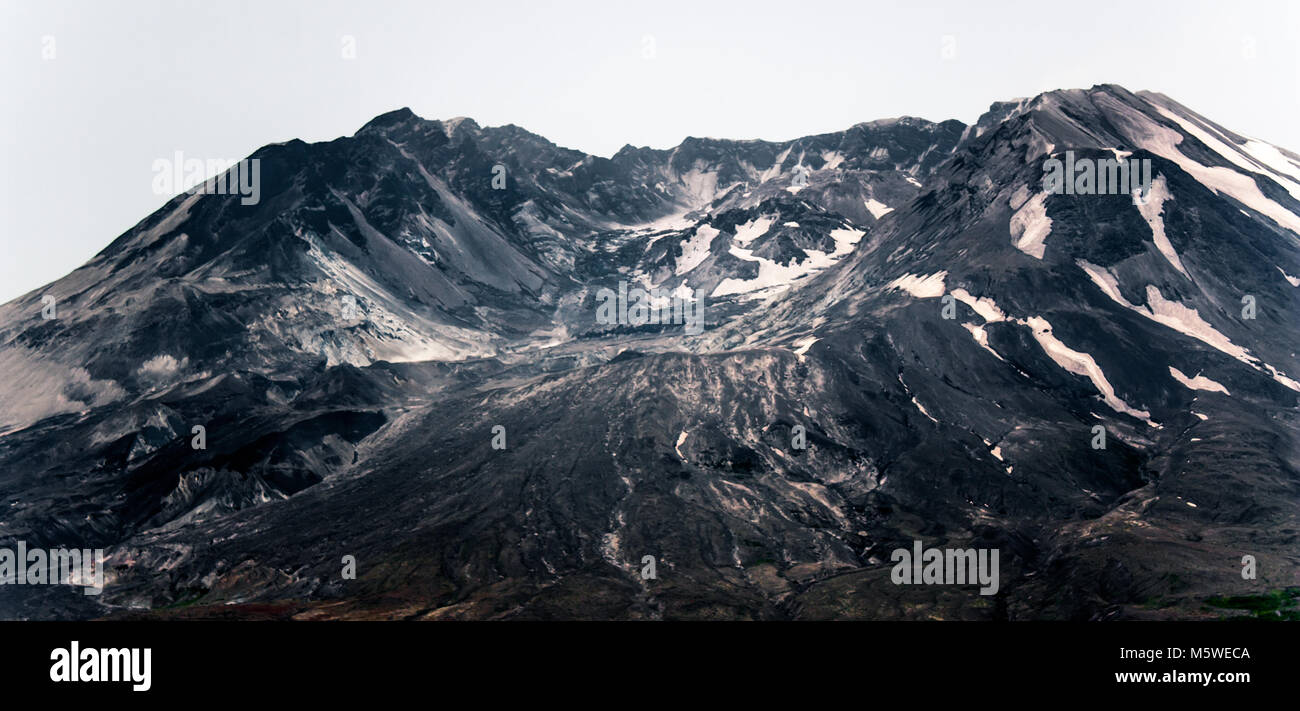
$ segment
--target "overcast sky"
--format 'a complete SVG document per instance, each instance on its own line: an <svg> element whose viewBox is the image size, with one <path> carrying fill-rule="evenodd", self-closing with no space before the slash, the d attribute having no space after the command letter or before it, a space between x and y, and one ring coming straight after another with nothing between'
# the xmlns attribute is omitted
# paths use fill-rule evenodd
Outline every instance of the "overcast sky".
<svg viewBox="0 0 1300 711"><path fill-rule="evenodd" d="M779 140L841 129L862 121L901 115L972 122L994 101L1105 82L1159 91L1235 131L1300 151L1300 2L872 2L868 0L583 2L436 1L82 2L0 0L0 88L5 96L0 145L0 303L67 274L167 200L153 191L153 162L182 150L186 157L240 159L264 144L299 138L313 142L351 134L376 114L406 105L425 118L472 117L486 126L514 123L571 148L608 156L626 143L668 148L688 135Z"/></svg>

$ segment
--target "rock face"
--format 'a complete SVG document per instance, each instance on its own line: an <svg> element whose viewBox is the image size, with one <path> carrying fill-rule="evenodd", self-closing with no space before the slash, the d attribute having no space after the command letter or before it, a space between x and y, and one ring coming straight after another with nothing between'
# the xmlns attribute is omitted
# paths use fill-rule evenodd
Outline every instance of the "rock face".
<svg viewBox="0 0 1300 711"><path fill-rule="evenodd" d="M902 117L781 143L690 138L672 150L626 147L607 159L565 149L515 126L484 128L467 119L427 121L404 109L377 117L353 136L311 146L298 141L261 148L261 201L190 193L177 196L68 277L0 307L0 546L105 548L107 587L96 597L68 585L0 586L0 618L192 616L405 618L1064 619L1218 616L1208 598L1296 586L1300 503L1300 156L1228 131L1164 96L1101 86L997 104L974 126ZM999 590L982 596L975 585L897 585L890 554L917 541L932 547L999 550ZM1151 182L1139 196L1044 190L1046 163L1148 162ZM666 319L601 318L602 295L654 290L655 306L700 309L702 329ZM1242 578L1244 555L1256 559L1256 578Z"/></svg>

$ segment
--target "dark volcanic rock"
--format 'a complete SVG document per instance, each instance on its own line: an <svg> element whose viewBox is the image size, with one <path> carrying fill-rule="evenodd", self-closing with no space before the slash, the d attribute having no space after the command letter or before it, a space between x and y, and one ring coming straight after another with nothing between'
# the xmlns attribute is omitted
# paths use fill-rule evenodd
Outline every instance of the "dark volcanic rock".
<svg viewBox="0 0 1300 711"><path fill-rule="evenodd" d="M353 136L315 145L294 141L262 148L261 203L214 195L179 195L64 279L0 307L0 545L105 547L109 585L97 598L66 585L0 587L0 617L185 617L449 619L1093 619L1206 616L1203 599L1294 586L1300 463L1296 342L1300 342L1300 157L1248 140L1161 96L1102 85L997 104L974 126L901 117L784 142L689 138L673 150L627 147L607 159L560 147L517 126L483 127L468 119L428 121L403 108L375 118ZM928 547L998 549L999 592L985 597L972 585L897 585L891 578L891 554L920 540ZM1125 195L1042 194L1043 162L1069 152L1078 160L1149 159L1157 183L1146 206ZM661 302L702 304L703 333L674 321L600 323L597 291L654 287ZM1241 579L1242 555L1257 557L1259 579ZM41 318L44 294L56 296L58 319Z"/></svg>

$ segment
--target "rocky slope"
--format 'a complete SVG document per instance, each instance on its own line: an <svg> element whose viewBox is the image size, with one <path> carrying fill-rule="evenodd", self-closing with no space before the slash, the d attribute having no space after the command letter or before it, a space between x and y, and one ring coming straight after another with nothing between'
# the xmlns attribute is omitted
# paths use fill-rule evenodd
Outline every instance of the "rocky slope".
<svg viewBox="0 0 1300 711"><path fill-rule="evenodd" d="M484 128L467 119L427 121L403 109L378 117L348 139L264 147L260 204L217 195L180 195L66 278L1 307L0 540L109 549L109 587L94 599L66 586L3 588L2 617L190 616L444 618L1071 618L1216 616L1207 598L1296 585L1300 284L1300 157L1229 131L1165 97L1107 85L996 104L975 126L900 118L782 143L690 138L671 151L626 147L608 160L559 147L518 127ZM1002 581L997 595L981 596L970 586L897 586L890 581L890 552L917 539L933 546L999 548ZM1044 160L1073 158L1150 160L1153 183L1147 197L1045 193ZM675 323L602 323L597 293L623 283L696 301L706 319L702 333ZM1259 579L1242 580L1240 559L1257 557ZM58 318L41 318L44 295L56 296ZM356 557L356 580L342 577L343 556ZM191 448L193 426L205 427L206 449ZM656 578L642 578L644 556L656 558Z"/></svg>

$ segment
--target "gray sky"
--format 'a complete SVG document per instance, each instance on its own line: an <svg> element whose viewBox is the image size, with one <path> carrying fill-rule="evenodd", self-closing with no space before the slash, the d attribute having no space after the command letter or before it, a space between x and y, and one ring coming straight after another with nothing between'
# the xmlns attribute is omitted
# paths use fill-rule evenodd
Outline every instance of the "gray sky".
<svg viewBox="0 0 1300 711"><path fill-rule="evenodd" d="M425 118L473 117L483 125L517 124L565 146L608 156L625 144L671 147L688 135L777 140L842 129L860 121L903 115L973 122L993 101L1109 82L1162 92L1235 131L1300 151L1300 9L1295 2L1085 2L927 2L704 0L643 2L366 1L158 2L0 1L0 87L5 97L0 140L0 303L72 271L168 199L153 192L153 162L179 151L192 158L242 158L264 144L299 138L313 142L351 134L374 115L406 105ZM355 59L343 58L344 36L355 38Z"/></svg>

